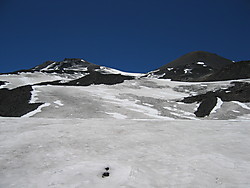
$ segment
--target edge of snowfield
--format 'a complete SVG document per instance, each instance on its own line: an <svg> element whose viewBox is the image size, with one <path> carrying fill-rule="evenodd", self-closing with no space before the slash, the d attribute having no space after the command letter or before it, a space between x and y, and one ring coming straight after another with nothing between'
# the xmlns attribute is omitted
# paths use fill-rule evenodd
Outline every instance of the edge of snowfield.
<svg viewBox="0 0 250 188"><path fill-rule="evenodd" d="M61 188L78 188L82 187L101 188L109 188L128 187L133 188L174 187L250 187L250 127L249 121L231 121L205 120L201 121L183 120L137 120L93 119L57 119L35 118L0 118L0 187L9 187L42 188L46 187ZM110 177L102 178L106 167L109 167Z"/></svg>

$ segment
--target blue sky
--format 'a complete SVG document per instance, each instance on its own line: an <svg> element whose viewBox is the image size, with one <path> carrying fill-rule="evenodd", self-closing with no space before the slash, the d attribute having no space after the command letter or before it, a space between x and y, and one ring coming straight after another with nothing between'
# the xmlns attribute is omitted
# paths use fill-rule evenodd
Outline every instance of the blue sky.
<svg viewBox="0 0 250 188"><path fill-rule="evenodd" d="M82 58L93 63L131 72L147 72L155 69L191 51L202 50L212 52L232 60L250 60L250 0L244 0L123 0L0 0L0 34L1 38L0 45L0 72L6 72L33 67L48 60L60 61L66 58Z"/></svg>

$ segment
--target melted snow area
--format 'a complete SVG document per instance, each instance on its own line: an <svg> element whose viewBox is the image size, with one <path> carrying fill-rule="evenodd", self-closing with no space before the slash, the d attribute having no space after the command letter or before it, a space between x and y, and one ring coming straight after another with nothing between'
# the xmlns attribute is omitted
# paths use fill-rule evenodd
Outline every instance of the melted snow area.
<svg viewBox="0 0 250 188"><path fill-rule="evenodd" d="M15 118L1 118L0 125L0 187L8 188L9 187L18 188L22 187L29 188L35 187L40 188L48 187L59 188L111 188L126 187L135 188L198 187L250 187L250 136L250 130L249 121L202 121L178 120L171 121L159 120L114 120L93 119L89 120L71 119ZM109 172L109 176L103 176L104 172Z"/></svg>

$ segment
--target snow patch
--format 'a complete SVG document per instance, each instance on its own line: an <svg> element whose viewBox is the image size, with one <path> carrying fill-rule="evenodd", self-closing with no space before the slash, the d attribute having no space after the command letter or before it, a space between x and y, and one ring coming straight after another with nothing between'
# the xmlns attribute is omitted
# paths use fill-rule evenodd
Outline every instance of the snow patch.
<svg viewBox="0 0 250 188"><path fill-rule="evenodd" d="M107 112L105 113L111 115L116 119L125 119L128 117L119 113L113 112Z"/></svg>
<svg viewBox="0 0 250 188"><path fill-rule="evenodd" d="M118 70L106 67L101 66L100 69L101 70L106 72L110 74L120 74L126 76L131 76L138 77L146 75L147 74L139 73L133 73L125 72Z"/></svg>
<svg viewBox="0 0 250 188"><path fill-rule="evenodd" d="M200 62L195 63L199 65L204 65L206 63L200 61Z"/></svg>
<svg viewBox="0 0 250 188"><path fill-rule="evenodd" d="M168 71L170 71L174 69L175 68L167 68Z"/></svg>
<svg viewBox="0 0 250 188"><path fill-rule="evenodd" d="M187 74L188 73L192 73L192 69L184 69L184 73Z"/></svg>
<svg viewBox="0 0 250 188"><path fill-rule="evenodd" d="M38 113L42 112L42 108L50 106L50 103L45 103L41 105L37 108L37 109L26 114L20 117L24 118L31 117Z"/></svg>
<svg viewBox="0 0 250 188"><path fill-rule="evenodd" d="M249 107L245 104L238 101L231 101L236 104L237 104L243 108L249 110L250 110L250 107Z"/></svg>
<svg viewBox="0 0 250 188"><path fill-rule="evenodd" d="M151 107L155 106L154 105L147 103L141 103L144 105Z"/></svg>
<svg viewBox="0 0 250 188"><path fill-rule="evenodd" d="M6 82L4 84L0 86L0 90L1 89L5 87L10 83Z"/></svg>
<svg viewBox="0 0 250 188"><path fill-rule="evenodd" d="M216 113L217 110L220 109L223 103L223 102L218 96L217 98L217 102L216 106L212 109L211 113Z"/></svg>
<svg viewBox="0 0 250 188"><path fill-rule="evenodd" d="M56 62L53 63L42 69L40 70L43 71L47 71L48 70L56 64Z"/></svg>
<svg viewBox="0 0 250 188"><path fill-rule="evenodd" d="M32 89L31 94L31 98L29 102L30 103L35 103L38 99L38 94L40 91L35 90L36 88L36 86L32 86L33 91Z"/></svg>
<svg viewBox="0 0 250 188"><path fill-rule="evenodd" d="M240 113L240 111L236 110L231 110L236 113Z"/></svg>
<svg viewBox="0 0 250 188"><path fill-rule="evenodd" d="M64 106L64 105L60 100L57 100L53 102L59 106Z"/></svg>

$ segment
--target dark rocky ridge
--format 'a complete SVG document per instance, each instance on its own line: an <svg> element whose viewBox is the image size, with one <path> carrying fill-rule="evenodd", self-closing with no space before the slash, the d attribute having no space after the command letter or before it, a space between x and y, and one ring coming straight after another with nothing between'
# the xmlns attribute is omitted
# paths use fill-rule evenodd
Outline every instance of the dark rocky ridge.
<svg viewBox="0 0 250 188"><path fill-rule="evenodd" d="M29 103L31 96L32 87L29 85L25 86L24 86L16 88L11 90L4 88L5 89L0 89L0 116L7 117L20 117L36 109L41 105L44 103L35 103L31 104Z"/></svg>
<svg viewBox="0 0 250 188"><path fill-rule="evenodd" d="M52 72L61 73L66 73L71 74L77 72L81 73L82 72L86 72L95 70L100 68L100 66L86 61L78 58L65 58L64 61L59 62L49 61L46 62L31 69L35 71L47 72L52 73ZM82 70L85 69L87 70Z"/></svg>
<svg viewBox="0 0 250 188"><path fill-rule="evenodd" d="M5 85L6 82L2 81L0 81L0 86L3 85Z"/></svg>
<svg viewBox="0 0 250 188"><path fill-rule="evenodd" d="M104 84L107 85L112 85L121 83L125 81L126 80L130 80L135 79L134 77L130 76L126 76L119 74L103 74L99 72L93 71L91 71L90 74L89 74L78 79L73 80L68 82L55 81L51 82L45 82L35 85L56 85L75 86L88 86L93 84L96 85Z"/></svg>
<svg viewBox="0 0 250 188"><path fill-rule="evenodd" d="M194 112L197 117L203 117L208 116L217 103L217 97L218 97L223 101L227 102L232 101L237 101L245 103L246 102L250 102L250 94L249 96L250 90L250 83L244 82L232 82L233 86L230 87L226 89L222 89L215 91L210 91L204 94L188 97L184 98L181 102L188 103L194 103L196 102L201 103L198 108L196 112Z"/></svg>
<svg viewBox="0 0 250 188"><path fill-rule="evenodd" d="M240 79L245 79L250 78L250 61L239 61L241 62L236 62L227 66L224 67L216 72L212 75L207 78L206 81L217 81Z"/></svg>
<svg viewBox="0 0 250 188"><path fill-rule="evenodd" d="M188 65L193 66L191 65L196 65L197 62L203 62L208 66L209 66L212 68L219 69L223 67L232 63L232 61L230 60L217 55L217 54L207 52L203 51L195 51L186 54L175 60L159 68L160 69L169 68L173 67L174 68L181 66Z"/></svg>
<svg viewBox="0 0 250 188"><path fill-rule="evenodd" d="M162 79L170 79L176 81L207 81L208 77L211 77L214 73L218 71L224 67L233 64L233 62L232 61L212 53L201 51L195 51L197 52L192 52L182 56L179 58L161 67L155 71L148 73L150 75L155 75Z"/></svg>
<svg viewBox="0 0 250 188"><path fill-rule="evenodd" d="M78 73L86 73L86 72L95 70L100 68L100 66L86 61L78 58L65 58L64 60L59 62L53 61L47 61L44 63L40 65L34 67L30 69L25 69L12 72L8 73L9 74L16 74L24 72L32 72L30 73L37 72L58 73L60 74L63 73L71 74Z"/></svg>
<svg viewBox="0 0 250 188"><path fill-rule="evenodd" d="M165 65L154 71L149 72L146 76L155 76L161 79L170 79L174 81L187 81L191 82L204 81L216 81L242 79L246 78L250 78L250 61L235 62L212 53L201 51L196 51L184 55L177 59ZM72 74L78 73L87 74L91 74L95 71L105 74L108 73L106 70L101 68L101 66L94 64L78 58L65 58L64 60L59 62L53 61L48 61L42 64L30 69L21 70L13 72L7 74L18 74L22 72L39 72L54 73L63 74L61 73Z"/></svg>

